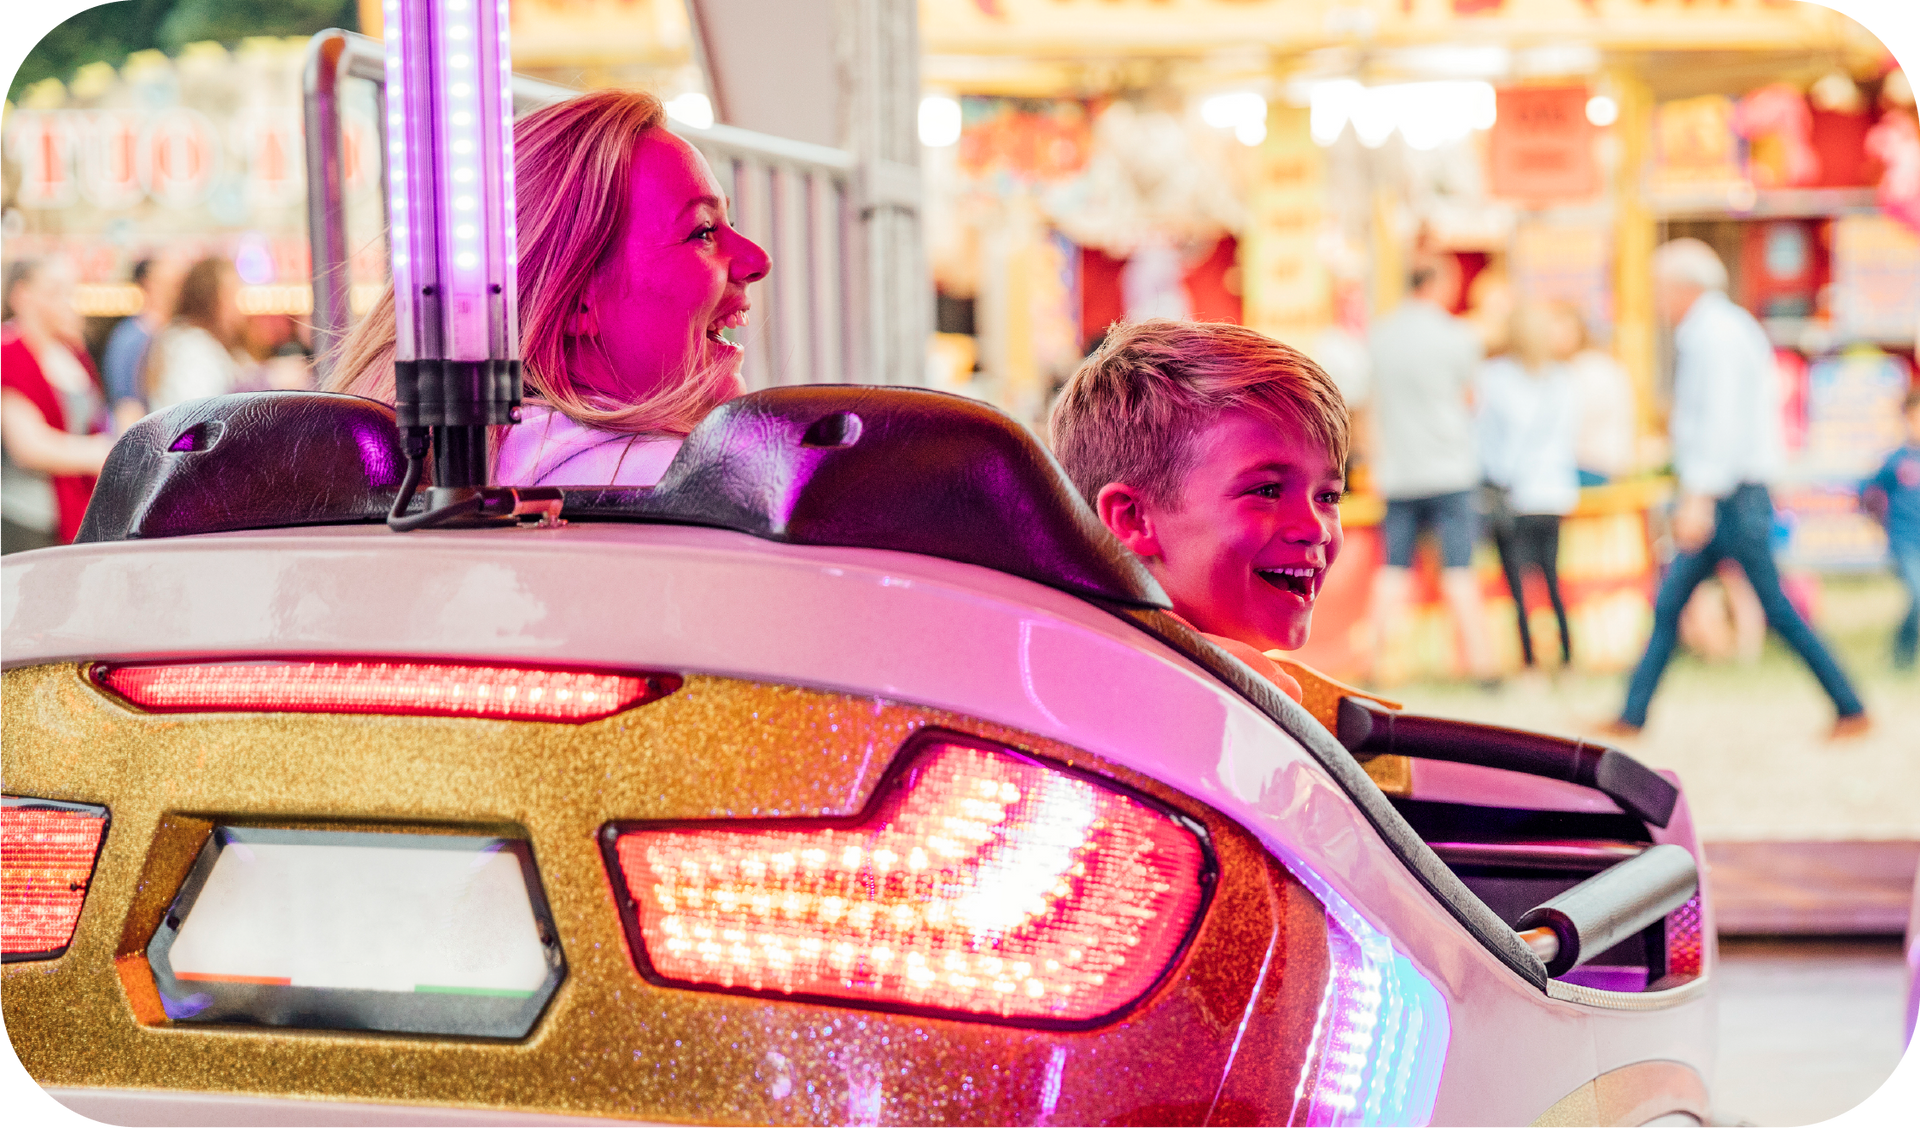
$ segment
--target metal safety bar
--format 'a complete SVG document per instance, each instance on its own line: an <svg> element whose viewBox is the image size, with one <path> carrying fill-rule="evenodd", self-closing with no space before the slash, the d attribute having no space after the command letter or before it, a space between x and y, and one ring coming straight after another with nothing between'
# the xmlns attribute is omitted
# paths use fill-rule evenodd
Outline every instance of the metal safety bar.
<svg viewBox="0 0 1920 1128"><path fill-rule="evenodd" d="M703 152L732 203L734 226L767 249L777 267L752 292L756 315L744 341L743 378L749 388L802 383L880 380L871 370L861 311L873 300L863 281L859 193L908 196L917 185L865 185L853 155L841 150L720 125L697 129L675 121L671 129ZM304 79L310 241L312 250L314 348L323 378L351 327L340 80L361 79L385 88L384 46L381 40L332 28L309 40ZM512 90L517 115L580 94L579 90L514 74ZM381 181L386 180L385 112L376 115Z"/></svg>

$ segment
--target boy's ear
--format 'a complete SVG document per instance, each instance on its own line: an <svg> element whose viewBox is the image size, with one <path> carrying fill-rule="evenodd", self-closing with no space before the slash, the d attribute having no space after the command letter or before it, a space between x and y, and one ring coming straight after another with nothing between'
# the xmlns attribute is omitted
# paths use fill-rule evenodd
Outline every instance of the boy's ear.
<svg viewBox="0 0 1920 1128"><path fill-rule="evenodd" d="M1095 500L1095 510L1101 521L1118 540L1136 555L1146 559L1154 559L1161 555L1153 520L1144 497L1138 489L1124 483L1114 482L1102 487Z"/></svg>

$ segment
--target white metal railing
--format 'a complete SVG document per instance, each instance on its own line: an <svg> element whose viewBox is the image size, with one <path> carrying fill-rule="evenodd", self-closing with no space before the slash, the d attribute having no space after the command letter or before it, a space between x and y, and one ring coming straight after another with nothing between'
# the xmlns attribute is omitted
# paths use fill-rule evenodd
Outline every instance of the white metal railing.
<svg viewBox="0 0 1920 1128"><path fill-rule="evenodd" d="M874 372L872 318L861 311L879 311L861 248L862 198L877 199L880 207L917 211L918 182L908 183L893 169L887 183L845 151L720 125L699 129L676 122L672 128L705 154L733 205L734 225L769 251L776 268L751 291L756 314L746 334L743 376L749 388L795 383L917 380L917 373ZM338 29L320 32L309 42L304 83L310 238L312 250L314 345L322 373L351 327L340 89L343 79L362 79L385 89L383 42ZM582 92L515 74L512 89L518 114ZM386 176L385 112L376 114L381 182Z"/></svg>

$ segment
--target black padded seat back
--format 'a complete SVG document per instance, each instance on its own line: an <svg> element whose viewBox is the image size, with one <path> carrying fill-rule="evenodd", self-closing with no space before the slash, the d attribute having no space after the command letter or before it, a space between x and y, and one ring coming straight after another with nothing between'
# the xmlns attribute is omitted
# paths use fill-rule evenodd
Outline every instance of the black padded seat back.
<svg viewBox="0 0 1920 1128"><path fill-rule="evenodd" d="M1049 453L1024 427L988 405L959 396L919 389L854 385L806 385L771 389L739 397L715 410L693 431L657 486L649 490L569 490L566 511L568 519L634 518L720 526L787 543L887 549L941 557L1017 575L1075 594L1141 607L1169 607L1167 598L1139 560L1105 529Z"/></svg>
<svg viewBox="0 0 1920 1128"><path fill-rule="evenodd" d="M1025 428L984 403L933 391L856 385L812 385L771 389L739 397L712 412L689 436L659 484L650 488L567 487L564 514L569 520L625 520L716 526L788 543L906 551L980 565L1076 594L1139 607L1168 607L1165 595L1137 559L1106 531L1050 455ZM121 438L108 459L77 540L99 542L261 528L380 521L390 509L405 466L390 406L328 392L276 392L227 395L185 404L145 419Z"/></svg>
<svg viewBox="0 0 1920 1128"><path fill-rule="evenodd" d="M368 399L332 393L287 391L231 394L192 401L147 417L129 429L113 446L75 541L86 543L265 528L382 520L392 503L406 465L391 407Z"/></svg>

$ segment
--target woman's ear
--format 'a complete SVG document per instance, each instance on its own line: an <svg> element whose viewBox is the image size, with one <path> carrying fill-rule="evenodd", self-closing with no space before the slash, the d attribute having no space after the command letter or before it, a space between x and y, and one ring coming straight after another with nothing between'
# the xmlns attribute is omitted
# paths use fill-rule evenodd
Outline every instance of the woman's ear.
<svg viewBox="0 0 1920 1128"><path fill-rule="evenodd" d="M1161 552L1148 503L1142 493L1133 486L1114 481L1102 487L1095 500L1095 510L1103 524L1134 554L1148 560L1159 558Z"/></svg>
<svg viewBox="0 0 1920 1128"><path fill-rule="evenodd" d="M600 334L596 315L589 300L583 295L577 302L575 309L568 316L565 329L566 335L577 337L596 337Z"/></svg>

